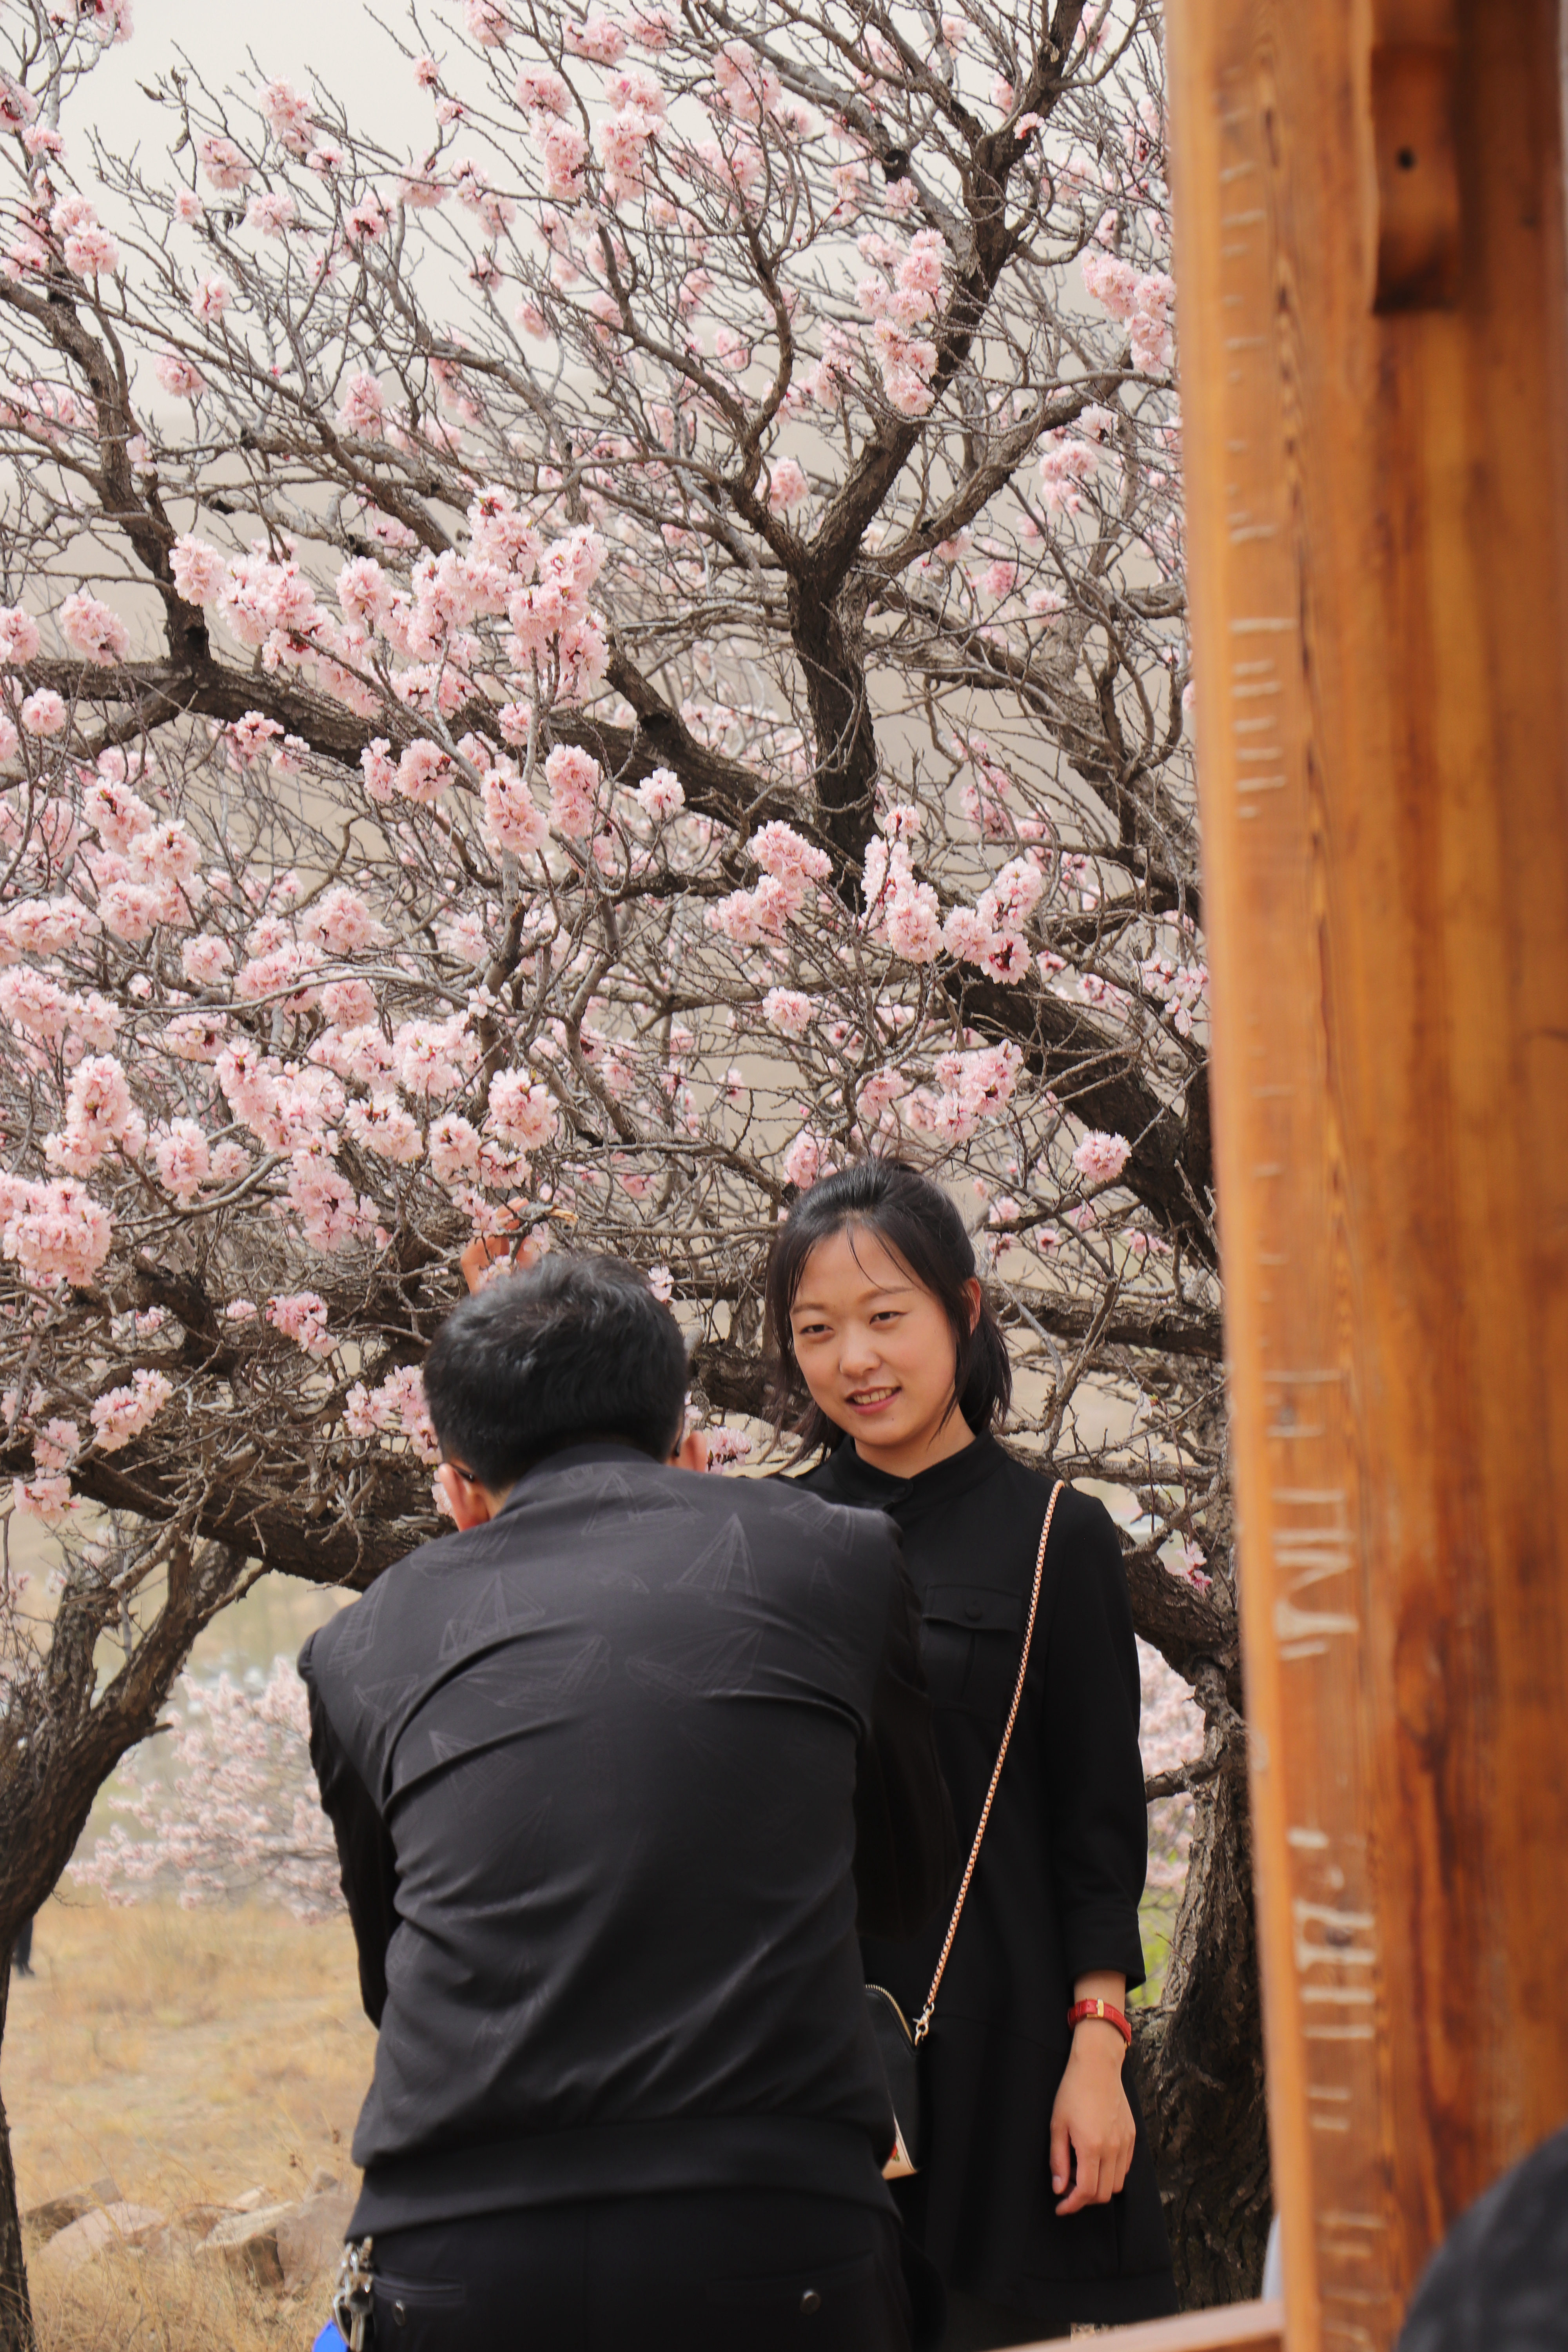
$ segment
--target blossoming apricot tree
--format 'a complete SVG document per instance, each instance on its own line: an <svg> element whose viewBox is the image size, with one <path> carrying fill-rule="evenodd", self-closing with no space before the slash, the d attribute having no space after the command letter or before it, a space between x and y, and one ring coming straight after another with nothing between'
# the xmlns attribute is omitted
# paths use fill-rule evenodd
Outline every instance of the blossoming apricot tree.
<svg viewBox="0 0 1568 2352"><path fill-rule="evenodd" d="M360 1587L436 1526L418 1365L473 1242L523 1231L634 1258L688 1322L700 1405L730 1457L757 1440L759 1273L790 1191L858 1151L899 1150L942 1171L972 1214L1019 1359L1017 1442L1121 1494L1138 1625L1201 1704L1204 1754L1153 1776L1152 1797L1196 1791L1194 1856L1166 1996L1142 2042L1183 2276L1200 2300L1249 2283L1267 2212L1210 1180L1200 883L1185 701L1179 464L1157 29L1150 0L768 0L764 7L472 0L406 36L402 60L430 107L421 152L394 154L337 94L287 79L217 91L184 69L158 85L167 152L105 152L72 101L100 47L130 33L124 0L24 1L4 19L0 604L0 1342L11 1511L60 1530L65 1564L47 1630L8 1607L0 1946L56 1881L108 1771L151 1727L200 1627L264 1568ZM20 2279L7 2160L0 2157L0 2268Z"/></svg>

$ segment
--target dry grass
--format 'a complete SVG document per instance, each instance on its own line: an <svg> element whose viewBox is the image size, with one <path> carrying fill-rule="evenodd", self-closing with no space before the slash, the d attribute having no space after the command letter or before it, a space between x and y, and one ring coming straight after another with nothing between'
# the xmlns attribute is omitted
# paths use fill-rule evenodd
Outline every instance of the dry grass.
<svg viewBox="0 0 1568 2352"><path fill-rule="evenodd" d="M123 2198L174 2216L195 2203L228 2201L257 2187L280 2200L301 2195L319 2165L352 2179L347 2148L371 2067L375 2035L359 2008L352 1936L345 1919L309 1927L259 1904L186 1913L167 1903L113 1912L92 1898L51 1901L37 1922L34 1980L15 1979L2 2065L23 2206L110 2174ZM321 2294L283 2304L204 2263L161 2263L120 2251L63 2277L47 2260L32 2265L33 2286L43 2352L220 2352L309 2346L326 2314Z"/></svg>
<svg viewBox="0 0 1568 2352"><path fill-rule="evenodd" d="M63 2276L45 2261L32 2264L31 2287L40 2352L307 2352L329 2314L324 2281L285 2298L263 2292L217 2263L149 2260L125 2248L106 2253Z"/></svg>

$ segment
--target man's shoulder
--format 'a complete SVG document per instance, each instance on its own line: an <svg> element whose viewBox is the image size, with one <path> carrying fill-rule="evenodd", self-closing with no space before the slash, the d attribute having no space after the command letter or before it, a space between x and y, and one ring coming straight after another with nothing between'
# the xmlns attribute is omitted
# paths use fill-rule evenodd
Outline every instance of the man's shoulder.
<svg viewBox="0 0 1568 2352"><path fill-rule="evenodd" d="M454 1528L419 1547L385 1568L363 1591L310 1635L299 1654L299 1670L309 1686L332 1667L355 1664L366 1657L395 1620L405 1622L410 1598L430 1573L446 1577L461 1563L466 1539Z"/></svg>
<svg viewBox="0 0 1568 2352"><path fill-rule="evenodd" d="M779 1475L766 1477L725 1480L721 1483L732 1493L744 1493L760 1524L774 1526L798 1542L803 1538L846 1556L889 1554L896 1545L896 1529L882 1512L850 1506L813 1491L797 1476Z"/></svg>

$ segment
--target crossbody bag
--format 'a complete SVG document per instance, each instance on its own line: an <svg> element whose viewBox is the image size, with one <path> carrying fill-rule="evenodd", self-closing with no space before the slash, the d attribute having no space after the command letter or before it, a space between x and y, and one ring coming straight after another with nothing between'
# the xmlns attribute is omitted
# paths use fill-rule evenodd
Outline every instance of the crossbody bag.
<svg viewBox="0 0 1568 2352"><path fill-rule="evenodd" d="M924 2007L911 2025L888 1990L868 1982L865 1994L894 2113L894 2145L882 2170L890 2180L916 2173L924 2156L920 2051L929 2032L939 1991L978 1859L1022 1698L1039 1601L1047 1549L1057 1503L1066 1483L1058 1480L1052 1488L1041 1533L1016 1680L994 1770Z"/></svg>

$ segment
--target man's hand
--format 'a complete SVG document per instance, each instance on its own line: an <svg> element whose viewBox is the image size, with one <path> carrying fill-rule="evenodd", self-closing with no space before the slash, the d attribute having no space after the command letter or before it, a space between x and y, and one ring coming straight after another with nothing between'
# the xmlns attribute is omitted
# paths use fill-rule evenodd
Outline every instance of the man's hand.
<svg viewBox="0 0 1568 2352"><path fill-rule="evenodd" d="M1134 2151L1136 2128L1121 2080L1126 2047L1119 2029L1104 2020L1089 2018L1077 2025L1068 2062L1054 2104L1050 2134L1051 2175L1058 2215L1068 2216L1095 2203L1105 2203L1124 2186ZM1082 1979L1075 1988L1076 2000L1100 1998L1120 2008L1126 2000L1122 1979L1099 1976Z"/></svg>

